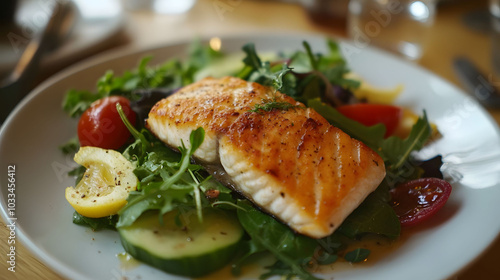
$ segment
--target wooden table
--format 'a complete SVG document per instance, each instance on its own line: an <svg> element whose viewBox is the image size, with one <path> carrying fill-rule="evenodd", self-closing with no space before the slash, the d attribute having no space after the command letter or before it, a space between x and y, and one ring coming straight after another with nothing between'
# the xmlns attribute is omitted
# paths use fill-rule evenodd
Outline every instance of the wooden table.
<svg viewBox="0 0 500 280"><path fill-rule="evenodd" d="M196 6L186 14L178 15L159 15L148 12L127 12L126 26L129 42L124 48L141 48L191 38L195 36L218 36L234 34L264 32L312 32L341 37L346 37L344 25L332 22L319 24L310 17L301 6L276 2L257 1L199 0ZM452 58L457 55L464 55L470 58L487 74L492 74L490 35L465 28L462 20L465 13L486 7L486 1L451 1L439 8L435 24L431 32L430 44L419 64L452 83L459 85L451 65ZM7 271L6 255L7 249L7 239L9 232L4 223L0 221L0 238L1 266L0 279L62 279L38 260L33 257L30 252L18 244L17 249L17 271L14 275ZM500 279L500 268L498 264L500 248L500 241L497 241L473 264L451 279L472 280L479 279L486 280ZM500 110L490 110L491 114L500 125ZM214 3L222 4L223 10L217 10Z"/></svg>

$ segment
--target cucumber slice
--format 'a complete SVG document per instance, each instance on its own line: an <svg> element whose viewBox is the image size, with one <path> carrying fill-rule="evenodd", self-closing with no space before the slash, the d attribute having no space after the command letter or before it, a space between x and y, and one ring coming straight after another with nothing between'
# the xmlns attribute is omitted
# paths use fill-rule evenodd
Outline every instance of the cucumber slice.
<svg viewBox="0 0 500 280"><path fill-rule="evenodd" d="M239 244L245 232L234 214L223 210L206 207L203 211L203 223L199 222L196 210L191 210L179 212L175 210L167 213L163 217L163 225L161 225L157 211L148 211L136 220L132 225L118 229L121 238L121 242L126 251L136 259L172 274L194 277L202 276L219 269L227 265L237 251Z"/></svg>

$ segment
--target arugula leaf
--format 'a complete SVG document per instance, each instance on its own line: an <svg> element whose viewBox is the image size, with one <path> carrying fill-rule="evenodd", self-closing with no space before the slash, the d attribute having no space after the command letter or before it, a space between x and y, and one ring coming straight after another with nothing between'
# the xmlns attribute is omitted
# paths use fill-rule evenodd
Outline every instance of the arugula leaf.
<svg viewBox="0 0 500 280"><path fill-rule="evenodd" d="M75 211L73 215L73 223L79 225L85 226L90 228L95 231L106 229L116 230L116 223L118 219L118 215L107 216L109 217L95 218L91 218L85 217L81 215L77 212Z"/></svg>
<svg viewBox="0 0 500 280"><path fill-rule="evenodd" d="M176 206L184 204L188 204L188 200L187 196L191 193L192 189L185 188L183 189L175 189L163 190L159 189L157 184L150 184L148 188L143 190L143 192L131 192L128 199L129 203L119 211L119 219L116 227L122 227L131 225L142 213L148 210L161 210L162 214L175 209Z"/></svg>
<svg viewBox="0 0 500 280"><path fill-rule="evenodd" d="M340 63L342 64L346 64L346 62L340 50L340 48L337 42L331 39L327 39L327 44L329 52L328 52L326 56L323 56L323 58L320 62L320 63L324 63L326 65L321 65L322 69L324 67L328 67L332 65Z"/></svg>
<svg viewBox="0 0 500 280"><path fill-rule="evenodd" d="M190 137L192 146L188 149L183 146L177 148L181 151L181 158L179 170L172 175L166 178L165 177L160 189L167 189L171 187L174 183L181 179L181 177L185 175L185 173L188 169L190 162L190 158L199 146L203 142L204 132L203 128L199 127L199 128L191 132ZM200 137L202 139L196 139Z"/></svg>
<svg viewBox="0 0 500 280"><path fill-rule="evenodd" d="M63 110L71 117L78 117L89 107L91 103L99 99L112 95L120 95L134 101L141 97L135 92L143 89L162 88L166 90L172 90L194 82L195 75L203 68L217 59L222 57L221 53L201 44L196 42L191 45L189 55L186 61L182 62L178 59L171 59L159 65L149 66L152 56L145 57L140 60L136 69L127 71L120 75L116 75L113 71L107 71L97 82L97 87L96 91L84 90L69 90L65 96L62 103Z"/></svg>
<svg viewBox="0 0 500 280"><path fill-rule="evenodd" d="M385 236L392 239L396 239L400 235L401 227L400 222L393 208L388 203L390 199L389 192L389 186L385 180L384 180L380 186L363 201L364 202L348 216L337 230L339 232L350 238L354 239L364 234L371 233Z"/></svg>
<svg viewBox="0 0 500 280"><path fill-rule="evenodd" d="M76 153L79 150L80 146L79 141L77 137L73 137L64 144L59 146L59 148L64 155L68 155Z"/></svg>
<svg viewBox="0 0 500 280"><path fill-rule="evenodd" d="M326 237L317 240L321 250L319 250L314 259L318 264L326 264L335 262L337 259L339 251L346 247L345 243L340 234L337 231Z"/></svg>
<svg viewBox="0 0 500 280"><path fill-rule="evenodd" d="M241 201L237 204L245 209L245 211L238 209L237 213L240 222L253 241L264 247L275 255L289 271L288 275L296 275L305 280L317 280L317 278L304 269L303 264L310 260L317 246L317 240L305 236L296 234L286 226L280 223L273 218L256 209L247 201Z"/></svg>
<svg viewBox="0 0 500 280"><path fill-rule="evenodd" d="M360 81L346 78L343 77L350 72L350 70L347 65L347 63L342 56L340 49L337 43L332 40L328 40L327 45L328 43L329 51L328 56L324 57L320 62L323 64L320 67L321 70L330 82L330 83L341 86L348 89L355 89L359 87L361 83Z"/></svg>
<svg viewBox="0 0 500 280"><path fill-rule="evenodd" d="M239 77L251 82L256 82L262 85L272 87L273 92L273 97L268 99L262 99L262 102L255 105L251 112L262 113L264 110L268 112L275 109L282 110L294 109L301 107L278 99L274 93L277 91L281 91L284 89L294 94L296 80L293 78L285 78L292 69L288 67L286 63L272 67L269 61L262 62L255 49L254 44L248 44L243 47L243 49L247 56L243 59L245 66L238 75Z"/></svg>
<svg viewBox="0 0 500 280"><path fill-rule="evenodd" d="M252 68L253 69L258 69L262 67L262 62L255 49L255 45L252 43L250 43L243 46L242 49L246 54L246 56L243 60L244 64Z"/></svg>
<svg viewBox="0 0 500 280"><path fill-rule="evenodd" d="M322 79L315 75L309 75L302 79L298 83L296 92L300 92L300 95L292 96L297 100L303 103L307 104L309 100L314 99L321 99L323 94L323 87L322 83L323 83Z"/></svg>
<svg viewBox="0 0 500 280"><path fill-rule="evenodd" d="M321 93L333 85L341 86L344 88L351 89L359 87L360 81L344 78L345 74L350 72L346 62L342 56L338 44L332 40L327 40L328 52L325 54L314 54L311 47L308 42L304 41L303 44L305 52L299 51L293 54L291 57L289 66L299 73L308 74L304 79L315 77L320 78L314 82L321 81L321 86L322 90L317 92ZM306 95L305 91L300 95ZM307 88L304 84L302 88ZM324 92L321 96L325 96Z"/></svg>
<svg viewBox="0 0 500 280"><path fill-rule="evenodd" d="M403 168L410 158L411 153L414 151L420 150L429 139L431 135L432 130L428 121L425 110L422 117L418 119L416 123L414 124L408 137L404 140L395 136L389 137L380 143L380 152L385 162L388 163L386 167L391 174L390 175L393 179L401 176L405 173L407 173L407 169Z"/></svg>
<svg viewBox="0 0 500 280"><path fill-rule="evenodd" d="M102 95L93 93L89 91L81 90L69 90L66 94L64 98L62 103L63 109L70 117L76 117L81 115L86 109L90 107L91 103L103 97Z"/></svg>
<svg viewBox="0 0 500 280"><path fill-rule="evenodd" d="M303 42L305 52L299 51L291 55L290 59L286 60L279 69L277 64L271 67L271 62L267 61L262 61L258 55L253 44L248 44L243 47L246 56L243 60L245 67L239 72L238 77L252 82L256 82L266 86L271 86L275 89L292 97L299 101L306 102L311 98L319 97L323 100L329 100L337 105L343 104L335 92L333 85L337 85L346 88L357 88L360 82L343 78L349 71L336 43L330 40L328 44L330 52L325 56L318 54L314 54L310 46L307 42ZM263 108L268 103L274 103L266 107L280 107L273 99L263 100ZM300 73L292 69L296 66L298 66ZM254 111L258 111L262 109L257 107Z"/></svg>
<svg viewBox="0 0 500 280"><path fill-rule="evenodd" d="M237 76L248 81L252 82L256 82L262 85L267 86L272 86L275 90L280 91L284 87L284 83L283 79L286 74L292 70L284 62L277 70L275 66L272 68L269 61L262 62L257 53L254 44L250 44L243 45L243 50L246 54L246 56L243 60L245 66L240 72Z"/></svg>
<svg viewBox="0 0 500 280"><path fill-rule="evenodd" d="M119 211L119 220L117 226L121 227L130 225L144 212L148 210L160 210L160 215L172 210L178 205L190 205L193 198L199 201L194 203L199 210L201 206L201 197L196 198L200 183L193 179L193 171L189 169L190 165L190 157L203 141L204 131L201 127L190 134L190 140L192 144L190 148L180 147L181 155L181 159L179 163L175 164L167 164L154 170L161 176L162 181L150 181L150 177L139 178L143 180L146 179L150 182L141 181L144 185L141 192L131 192L129 196L127 205ZM142 165L143 169L147 171L151 164L146 160ZM140 141L146 137L138 137Z"/></svg>
<svg viewBox="0 0 500 280"><path fill-rule="evenodd" d="M141 89L156 88L163 88L170 89L177 88L183 85L183 78L186 74L183 64L177 59L170 60L161 65L153 66L148 66L148 64L153 57L145 57L140 60L137 68L134 70L125 71L121 76L116 76L113 71L107 71L99 80L97 84L97 91L99 95L103 97L113 95L118 95L123 96L133 101L140 97L133 92Z"/></svg>
<svg viewBox="0 0 500 280"><path fill-rule="evenodd" d="M200 147L204 140L205 134L204 128L200 127L199 128L193 131L190 135L190 142L191 146L189 150L189 156L192 156L195 151Z"/></svg>

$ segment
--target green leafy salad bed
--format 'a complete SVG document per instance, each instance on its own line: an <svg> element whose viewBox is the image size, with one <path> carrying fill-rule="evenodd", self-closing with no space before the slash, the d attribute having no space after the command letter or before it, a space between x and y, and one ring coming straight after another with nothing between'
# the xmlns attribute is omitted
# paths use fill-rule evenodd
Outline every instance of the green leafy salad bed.
<svg viewBox="0 0 500 280"><path fill-rule="evenodd" d="M243 46L244 57L240 67L228 75L271 87L314 109L332 124L365 144L379 154L385 163L387 175L380 185L341 225L333 234L321 239L315 239L293 232L290 228L256 208L247 200L216 180L201 166L190 160L193 153L203 143L205 134L202 128L192 131L190 138L190 147L181 146L177 152L166 146L142 125L147 114L156 101L197 80L214 65L226 59L228 55L197 42L192 44L187 60L172 59L160 65L149 66L150 57L141 60L137 68L119 75L109 72L97 81L96 92L74 90L68 91L62 106L71 117L80 118L78 130L86 118L94 116L89 110L111 97L118 97L126 101L112 104L116 114L114 122L125 127L126 142L114 142L103 148L119 151L118 158L124 157L134 167L129 171L133 179L127 181L135 187L116 192L125 183L112 176L112 171L89 167L103 159L88 160L69 174L77 177L77 186L89 188L101 181L107 186L107 190L73 194L68 200L75 209L72 222L97 230L117 230L127 253L144 262L170 273L193 277L203 276L229 265L234 275L245 274L245 266L261 256L273 256L276 260L267 265L261 279L277 276L302 279L319 279L322 275L315 275L310 268L320 265L328 265L338 261L361 262L370 258L370 250L352 245L367 235L387 240L398 240L402 225L417 223L431 215L445 202L450 188L441 179L428 177L440 177L439 158L424 162L416 161L411 155L427 144L434 132L424 111L415 121L405 137L387 135L389 125L383 122L371 125L342 114L342 106L367 104L366 100L352 94L363 82L349 78L350 70L335 41L327 40L327 52L315 53L307 42L303 42L302 51L275 54L271 60L263 60L252 43ZM291 104L270 98L255 106L254 112L292 109ZM78 137L61 146L63 152L72 154L85 146L94 146L86 142L85 133L78 132ZM85 208L84 201L93 195L97 206L93 209ZM415 193L415 182L427 181L419 189L426 189L427 194ZM104 201L106 196L124 200L122 205L110 203L111 199ZM440 200L427 199L429 193L445 197ZM103 133L101 142L118 137ZM422 212L418 203L423 197L426 210ZM399 207L402 202L411 203L403 211ZM391 120L400 121L401 113ZM97 129L104 124L96 123ZM443 188L447 195L441 195ZM89 181L90 176L97 179Z"/></svg>

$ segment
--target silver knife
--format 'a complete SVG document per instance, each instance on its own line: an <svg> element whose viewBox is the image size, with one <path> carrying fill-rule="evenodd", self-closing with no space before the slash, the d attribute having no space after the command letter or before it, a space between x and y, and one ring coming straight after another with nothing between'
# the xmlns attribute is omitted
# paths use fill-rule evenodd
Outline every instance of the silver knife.
<svg viewBox="0 0 500 280"><path fill-rule="evenodd" d="M495 87L492 83L491 78L488 78L480 72L476 66L468 59L464 57L456 57L453 62L453 67L456 74L466 90L476 98L480 103L486 107L493 108L500 108L500 93Z"/></svg>

